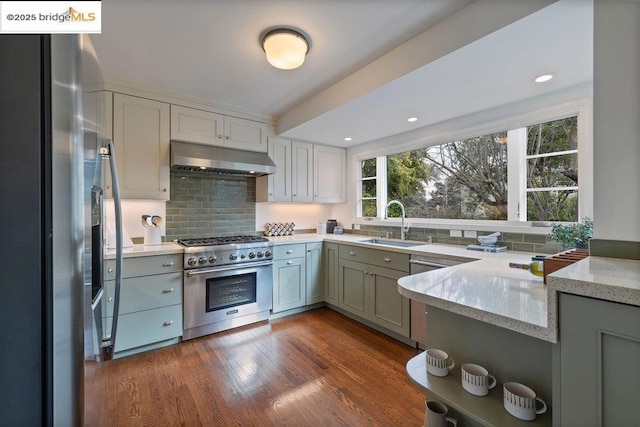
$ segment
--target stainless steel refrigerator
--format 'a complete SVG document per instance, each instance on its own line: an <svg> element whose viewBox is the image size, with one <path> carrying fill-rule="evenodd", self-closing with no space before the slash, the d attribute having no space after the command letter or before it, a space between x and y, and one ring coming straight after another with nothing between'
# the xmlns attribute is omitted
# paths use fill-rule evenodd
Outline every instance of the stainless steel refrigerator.
<svg viewBox="0 0 640 427"><path fill-rule="evenodd" d="M8 35L0 35L0 235L2 239L0 246L0 365L0 425L40 425L73 426L82 424L84 411L84 378L85 364L95 360L101 346L109 352L116 338L109 330L94 338L94 307L99 309L100 277L91 267L102 265L100 233L92 239L92 214L100 207L91 203L91 185L96 186L96 166L103 163L100 147L108 151L110 144L100 139L98 131L82 117L83 81L100 71L95 58L87 57L88 38L77 35ZM99 327L101 314L97 313Z"/></svg>

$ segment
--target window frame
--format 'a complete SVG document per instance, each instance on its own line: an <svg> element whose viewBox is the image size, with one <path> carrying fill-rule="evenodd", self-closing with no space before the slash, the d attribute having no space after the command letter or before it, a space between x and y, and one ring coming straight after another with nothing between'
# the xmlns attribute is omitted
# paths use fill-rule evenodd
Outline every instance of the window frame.
<svg viewBox="0 0 640 427"><path fill-rule="evenodd" d="M585 217L593 218L593 149L591 121L592 101L590 97L568 102L509 117L483 121L479 120L476 126L464 126L466 119L462 118L450 121L451 128L445 131L435 132L434 136L429 135L429 125L415 135L404 135L409 141L402 141L403 135L395 136L378 142L379 147L353 154L353 159L358 166L362 160L373 158L384 159L389 155L422 148L507 130L508 138L508 192L509 202L507 220L483 220L408 218L414 226L436 228L454 227L465 228L472 225L476 230L504 228L511 226L516 228L529 227L550 226L551 222L540 223L526 220L527 211L519 207L526 207L526 130L527 126L558 120L577 115L578 146L577 147L580 182L578 190L578 221ZM384 204L386 200L386 173L381 175L378 168L377 182L378 204L378 218L365 218L361 216L361 183L359 179L355 195L355 224L372 224L372 221L382 225L397 222L393 219L386 219L384 215ZM516 144L511 142L523 138L525 142L515 149ZM384 198L383 193L379 187L384 184ZM454 127L457 121L459 126L458 131ZM394 146L394 150L390 151L388 146ZM362 174L357 165L357 174ZM511 184L516 183L515 189Z"/></svg>

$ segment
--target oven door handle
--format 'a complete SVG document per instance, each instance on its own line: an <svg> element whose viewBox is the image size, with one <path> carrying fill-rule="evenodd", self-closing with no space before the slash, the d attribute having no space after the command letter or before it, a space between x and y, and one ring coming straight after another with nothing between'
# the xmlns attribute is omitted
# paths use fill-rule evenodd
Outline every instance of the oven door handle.
<svg viewBox="0 0 640 427"><path fill-rule="evenodd" d="M188 277L211 273L227 271L236 270L240 268L250 268L257 267L270 266L273 264L272 261L264 261L266 262L248 264L242 265L244 264L238 264L226 267L221 267L206 269L190 270L186 272Z"/></svg>

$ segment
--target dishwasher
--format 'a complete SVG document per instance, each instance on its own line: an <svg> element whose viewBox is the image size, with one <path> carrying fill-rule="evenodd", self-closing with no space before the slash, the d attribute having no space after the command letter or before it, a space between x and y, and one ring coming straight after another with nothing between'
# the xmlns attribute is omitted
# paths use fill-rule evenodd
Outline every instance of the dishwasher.
<svg viewBox="0 0 640 427"><path fill-rule="evenodd" d="M411 311L410 336L412 340L416 341L418 348L425 349L426 329L426 304L413 300L411 300ZM410 262L410 275L431 271L456 265L461 263L461 261L437 258L429 256L415 255L411 255Z"/></svg>

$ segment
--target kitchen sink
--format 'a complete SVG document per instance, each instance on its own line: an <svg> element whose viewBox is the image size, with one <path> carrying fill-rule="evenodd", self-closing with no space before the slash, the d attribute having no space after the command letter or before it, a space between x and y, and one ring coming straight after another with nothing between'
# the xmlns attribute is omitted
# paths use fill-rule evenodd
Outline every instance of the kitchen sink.
<svg viewBox="0 0 640 427"><path fill-rule="evenodd" d="M389 246L404 247L410 247L423 245L428 244L428 242L424 242L400 240L376 238L369 239L360 241L362 243L369 243Z"/></svg>

